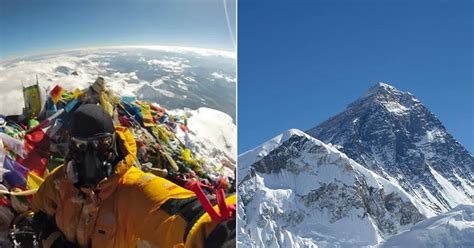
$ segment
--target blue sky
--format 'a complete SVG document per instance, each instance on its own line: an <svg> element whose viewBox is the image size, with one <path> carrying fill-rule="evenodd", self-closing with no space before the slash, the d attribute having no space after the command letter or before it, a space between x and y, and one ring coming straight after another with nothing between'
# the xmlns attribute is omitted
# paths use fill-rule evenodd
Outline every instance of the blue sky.
<svg viewBox="0 0 474 248"><path fill-rule="evenodd" d="M51 50L96 46L117 45L172 45L211 48L234 51L234 47L227 26L223 0L217 0L98 0L0 0L0 59ZM229 17L234 35L236 18L235 7L235 0L226 0Z"/></svg>
<svg viewBox="0 0 474 248"><path fill-rule="evenodd" d="M238 116L239 153L245 152L289 128L308 129L344 110L347 105L356 99L371 86L380 81L387 82L401 90L411 92L441 120L450 133L472 153L474 148L473 34L473 3L469 1L338 1L334 3L330 1L262 1L240 0L238 10L239 23L238 60L239 69Z"/></svg>

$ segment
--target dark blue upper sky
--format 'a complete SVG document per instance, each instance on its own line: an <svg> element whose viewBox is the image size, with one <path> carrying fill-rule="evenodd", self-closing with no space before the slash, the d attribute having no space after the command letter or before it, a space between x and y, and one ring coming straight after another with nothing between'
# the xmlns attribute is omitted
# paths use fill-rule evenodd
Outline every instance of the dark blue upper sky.
<svg viewBox="0 0 474 248"><path fill-rule="evenodd" d="M234 50L234 46L228 30L223 1L218 0L84 0L0 0L0 59L21 55L59 49L95 46L118 45L172 45ZM235 35L235 0L226 0L231 26Z"/></svg>
<svg viewBox="0 0 474 248"><path fill-rule="evenodd" d="M238 10L239 25L238 56L239 83L238 94L239 154L250 149L289 128L308 129L344 110L347 105L356 99L371 86L380 81L387 82L401 90L411 92L441 120L451 134L473 153L474 147L473 30L473 3L469 1L340 1L336 4L331 1L263 1L240 0Z"/></svg>

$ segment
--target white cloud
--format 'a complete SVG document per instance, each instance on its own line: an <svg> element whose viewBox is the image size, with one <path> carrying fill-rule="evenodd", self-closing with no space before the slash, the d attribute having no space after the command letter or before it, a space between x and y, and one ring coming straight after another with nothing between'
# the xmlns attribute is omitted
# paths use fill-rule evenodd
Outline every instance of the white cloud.
<svg viewBox="0 0 474 248"><path fill-rule="evenodd" d="M236 78L233 78L229 76L216 72L212 73L211 76L212 76L216 79L223 79L227 81L227 82L231 82L236 83Z"/></svg>
<svg viewBox="0 0 474 248"><path fill-rule="evenodd" d="M156 90L165 96L172 98L176 97L176 95L172 92L162 89L156 89Z"/></svg>
<svg viewBox="0 0 474 248"><path fill-rule="evenodd" d="M143 45L145 46L122 46L106 47L109 48L143 48L152 50L161 51L180 53L184 54L191 53L202 56L218 56L220 57L236 59L237 56L235 52L234 52L219 50L200 48L187 47L165 46ZM98 49L102 49L104 48L100 48Z"/></svg>
<svg viewBox="0 0 474 248"><path fill-rule="evenodd" d="M0 97L3 101L0 105L0 113L6 115L17 114L21 113L24 106L23 101L22 85L27 86L36 83L36 75L38 75L40 86L46 89L52 89L56 84L68 90L81 89L88 87L99 76L103 76L106 80L112 91L124 95L131 95L138 85L136 84L127 84L126 81L131 79L138 80L136 72L125 73L117 72L111 74L106 71L110 70L107 62L97 61L92 60L104 56L98 55L91 55L83 56L74 54L68 55L54 55L47 56L38 60L11 62L7 61L1 62L0 87ZM70 68L71 71L76 71L78 75L65 74L56 70L59 66ZM110 74L108 77L104 75Z"/></svg>
<svg viewBox="0 0 474 248"><path fill-rule="evenodd" d="M186 64L181 61L165 60L154 59L152 60L147 61L147 64L151 66L158 66L159 68L164 70L168 72L179 73L183 72L185 68L189 68L190 66Z"/></svg>
<svg viewBox="0 0 474 248"><path fill-rule="evenodd" d="M181 79L179 79L175 80L175 81L178 87L184 90L188 90L188 88L187 84L182 81Z"/></svg>

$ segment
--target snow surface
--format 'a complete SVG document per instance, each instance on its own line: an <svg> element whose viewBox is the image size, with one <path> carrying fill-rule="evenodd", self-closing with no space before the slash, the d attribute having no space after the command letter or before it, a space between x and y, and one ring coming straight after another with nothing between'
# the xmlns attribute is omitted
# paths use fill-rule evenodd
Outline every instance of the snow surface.
<svg viewBox="0 0 474 248"><path fill-rule="evenodd" d="M400 115L407 114L409 111L411 109L404 106L397 102L381 102L389 112L393 113L397 115Z"/></svg>
<svg viewBox="0 0 474 248"><path fill-rule="evenodd" d="M462 193L445 178L430 166L429 168L434 177L441 187L441 193L444 197L445 201L446 199L451 208L453 208L460 204L472 204L472 202L466 195Z"/></svg>
<svg viewBox="0 0 474 248"><path fill-rule="evenodd" d="M383 91L394 92L398 91L396 88L388 84L383 82L379 82L374 86L372 87L363 94L360 99L368 97L373 95L379 92L379 91Z"/></svg>
<svg viewBox="0 0 474 248"><path fill-rule="evenodd" d="M179 127L177 130L177 137L195 153L200 156L206 159L206 164L208 164L213 168L204 168L213 171L222 171L224 175L234 177L235 163L237 155L236 147L237 141L237 127L230 116L220 111L203 107L196 110L172 110L168 112L181 116L184 115L188 116L188 126L189 130L188 134L184 133Z"/></svg>
<svg viewBox="0 0 474 248"><path fill-rule="evenodd" d="M411 248L432 248L441 247L445 248L458 247L474 247L474 205L460 205L450 211L420 222L415 225L409 230L392 237L380 245L380 248L390 247Z"/></svg>

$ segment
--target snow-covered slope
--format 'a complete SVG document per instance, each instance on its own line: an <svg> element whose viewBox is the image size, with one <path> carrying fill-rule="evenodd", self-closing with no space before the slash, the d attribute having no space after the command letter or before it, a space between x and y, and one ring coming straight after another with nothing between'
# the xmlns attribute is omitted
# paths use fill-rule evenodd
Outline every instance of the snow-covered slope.
<svg viewBox="0 0 474 248"><path fill-rule="evenodd" d="M220 111L203 107L196 110L174 110L169 112L182 116L183 115L188 116L188 125L189 131L185 134L179 127L177 130L177 137L198 156L206 159L205 170L216 172L220 172L226 176L234 177L234 173L236 161L237 128L230 116Z"/></svg>
<svg viewBox="0 0 474 248"><path fill-rule="evenodd" d="M325 142L333 144L352 159L381 176L399 185L419 202L430 210L424 214L428 217L447 211L459 204L474 204L474 156L450 135L440 121L418 100L410 93L399 91L394 87L383 83L379 83L370 89L357 100L349 105L346 110L312 129L308 130L308 134Z"/></svg>
<svg viewBox="0 0 474 248"><path fill-rule="evenodd" d="M348 247L377 244L385 238L402 230L423 219L423 206L417 206L412 197L397 185L377 175L349 158L335 148L307 135L301 131L293 129L282 134L239 157L239 217L239 243L244 247Z"/></svg>
<svg viewBox="0 0 474 248"><path fill-rule="evenodd" d="M434 248L441 247L445 248L464 247L474 247L474 205L460 205L455 208L447 212L420 222L407 231L392 237L379 246L382 248L392 247L405 248Z"/></svg>

